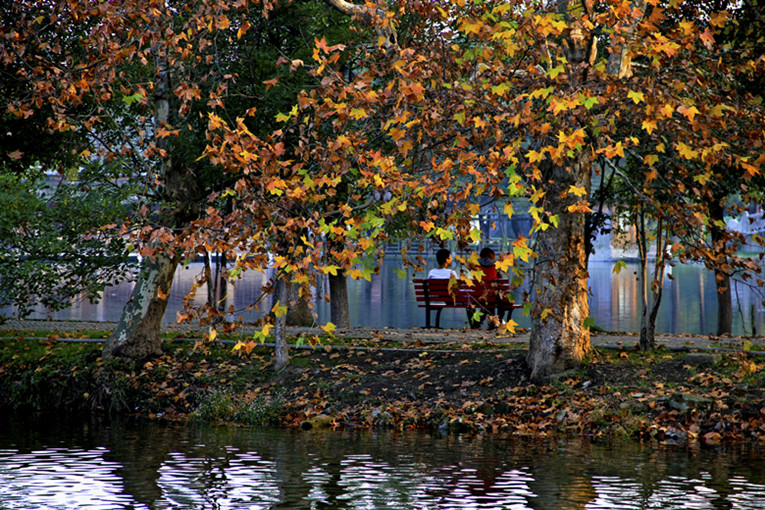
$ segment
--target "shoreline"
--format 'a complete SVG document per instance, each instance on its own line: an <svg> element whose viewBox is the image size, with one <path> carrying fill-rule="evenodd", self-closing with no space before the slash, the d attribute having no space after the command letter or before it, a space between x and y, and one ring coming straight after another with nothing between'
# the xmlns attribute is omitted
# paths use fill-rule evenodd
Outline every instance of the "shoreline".
<svg viewBox="0 0 765 510"><path fill-rule="evenodd" d="M443 433L497 433L539 437L567 436L706 443L765 441L765 363L762 357L746 352L717 353L687 346L681 351L664 348L643 354L625 345L613 350L597 346L592 357L580 367L555 376L546 385L532 385L526 377L525 347L521 341L444 341L462 333L451 331L451 336L430 344L421 340L415 348L389 347L391 337L348 340L342 347L326 345L292 351L290 368L278 373L272 370L271 349L259 346L246 356L236 356L229 345L202 345L186 341L163 341L164 356L146 361L104 361L100 356L100 340L77 344L40 338L38 342L7 338L0 342L0 408L21 412L110 413L140 415L155 419L198 420L255 426L350 429L358 428L436 431Z"/></svg>

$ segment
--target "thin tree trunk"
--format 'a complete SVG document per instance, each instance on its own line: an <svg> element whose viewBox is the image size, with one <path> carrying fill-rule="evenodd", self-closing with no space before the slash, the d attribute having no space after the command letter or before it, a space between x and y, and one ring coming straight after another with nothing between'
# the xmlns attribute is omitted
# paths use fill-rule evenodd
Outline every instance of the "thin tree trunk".
<svg viewBox="0 0 765 510"><path fill-rule="evenodd" d="M645 222L645 211L641 204L639 207L638 217L635 224L637 233L637 242L639 254L640 266L641 298L641 313L639 345L641 349L646 350L644 347L650 342L649 337L649 292L650 286L648 282L648 247L647 234Z"/></svg>
<svg viewBox="0 0 765 510"><path fill-rule="evenodd" d="M585 214L572 212L567 209L578 200L566 193L572 185L585 188L589 196L590 184L590 171L583 158L579 158L570 168L552 167L545 181L549 183L546 197L556 197L545 205L545 210L559 217L558 227L551 226L538 232L536 240L538 257L535 261L535 299L529 350L527 358L532 380L541 380L548 376L579 365L591 351L590 333L583 323L589 316L585 243Z"/></svg>
<svg viewBox="0 0 765 510"><path fill-rule="evenodd" d="M727 260L725 253L725 229L715 225L724 225L724 209L722 205L723 197L714 196L709 211L712 226L710 230L713 249L718 255L718 259L715 270L715 283L717 291L717 310L718 314L717 335L721 336L732 332L733 313L732 300L731 283L730 276L720 268Z"/></svg>
<svg viewBox="0 0 765 510"><path fill-rule="evenodd" d="M651 286L651 290L652 296L650 309L647 320L647 326L645 332L641 329L640 343L639 348L643 351L651 350L656 348L655 334L656 324L656 320L663 296L663 289L666 265L666 246L663 220L659 220L657 227L656 255L653 278Z"/></svg>
<svg viewBox="0 0 765 510"><path fill-rule="evenodd" d="M215 270L212 271L211 258L209 252L205 251L204 257L205 267L205 276L207 283L207 297L208 305L222 314L225 314L227 297L227 280L225 276L225 270L227 261L224 253L220 253L215 265Z"/></svg>
<svg viewBox="0 0 765 510"><path fill-rule="evenodd" d="M275 337L275 370L281 370L285 368L289 365L289 350L286 339L286 314L279 314L275 319L274 335ZM287 287L287 283L282 275L277 275L276 278L274 294L274 301L282 306L286 305L288 297Z"/></svg>
<svg viewBox="0 0 765 510"><path fill-rule="evenodd" d="M143 267L130 298L125 306L120 321L103 348L103 355L105 359L121 357L139 359L162 354L161 343L161 322L167 306L167 301L173 279L177 266L177 259L158 252L154 257L147 257L143 262Z"/></svg>
<svg viewBox="0 0 765 510"><path fill-rule="evenodd" d="M330 316L330 320L337 328L344 329L350 328L349 309L347 286L347 279L344 270L338 270L336 275L329 274L330 300L330 305L331 309Z"/></svg>

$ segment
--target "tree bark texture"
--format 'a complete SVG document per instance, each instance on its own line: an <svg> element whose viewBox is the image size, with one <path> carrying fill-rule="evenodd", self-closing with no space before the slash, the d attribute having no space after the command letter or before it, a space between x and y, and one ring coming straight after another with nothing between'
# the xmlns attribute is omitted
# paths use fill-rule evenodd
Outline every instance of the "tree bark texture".
<svg viewBox="0 0 765 510"><path fill-rule="evenodd" d="M722 271L715 271L715 280L716 284L718 305L717 309L718 313L717 335L719 336L732 334L732 329L733 315L732 300L731 281L729 276Z"/></svg>
<svg viewBox="0 0 765 510"><path fill-rule="evenodd" d="M288 326L309 327L313 326L314 322L313 314L310 306L309 300L310 296L300 296L300 285L293 284L289 286L288 294L289 298L289 304L286 321Z"/></svg>
<svg viewBox="0 0 765 510"><path fill-rule="evenodd" d="M338 270L336 275L329 274L330 303L331 309L330 316L330 320L337 328L344 329L350 328L349 309L349 305L347 287L347 278L344 270Z"/></svg>
<svg viewBox="0 0 765 510"><path fill-rule="evenodd" d="M725 255L721 255L722 259L716 264L715 273L715 281L717 292L717 312L718 317L717 330L717 335L719 336L732 333L733 312L732 301L731 283L729 274L720 269L721 263L727 262ZM725 229L715 225L725 225L724 209L722 203L725 197L719 196L715 196L710 207L711 230L711 238L713 249L718 253L725 254L724 245L726 241Z"/></svg>
<svg viewBox="0 0 765 510"><path fill-rule="evenodd" d="M204 256L204 271L207 284L207 297L208 305L222 314L226 313L227 304L228 282L225 273L227 261L224 253L220 253L215 264L215 269L213 272L211 256L209 252L205 251Z"/></svg>
<svg viewBox="0 0 765 510"><path fill-rule="evenodd" d="M649 301L651 306L644 310L643 316L645 321L641 321L641 331L639 343L640 350L644 351L651 350L656 348L655 332L656 328L656 321L663 296L664 275L666 267L666 262L664 258L664 252L663 243L659 240L657 243L657 248L656 259L654 267L654 274L650 290L652 297Z"/></svg>
<svg viewBox="0 0 765 510"><path fill-rule="evenodd" d="M275 368L277 371L285 368L289 365L289 350L286 338L286 313L275 318L274 332L275 342ZM287 303L288 296L287 283L283 277L277 276L274 292L274 301L283 304Z"/></svg>
<svg viewBox="0 0 765 510"><path fill-rule="evenodd" d="M103 358L126 358L141 359L162 354L161 343L161 322L167 306L167 300L178 262L175 258L159 253L151 257L144 259L141 273L131 295L124 309L119 323L105 345L103 351Z"/></svg>
<svg viewBox="0 0 765 510"><path fill-rule="evenodd" d="M590 169L582 155L570 167L552 166L545 177L547 184L545 210L559 217L558 225L539 231L536 238L536 249L538 256L534 263L535 280L532 298L534 302L529 350L527 358L532 380L540 380L578 365L591 351L590 331L583 324L589 316L585 238L585 216L581 213L568 211L568 207L579 200L567 194L571 185L585 188L590 193Z"/></svg>

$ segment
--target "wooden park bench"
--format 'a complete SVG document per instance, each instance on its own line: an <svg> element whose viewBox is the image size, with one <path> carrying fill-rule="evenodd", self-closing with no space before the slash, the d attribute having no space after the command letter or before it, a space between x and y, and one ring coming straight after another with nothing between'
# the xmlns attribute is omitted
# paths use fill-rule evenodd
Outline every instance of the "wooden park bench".
<svg viewBox="0 0 765 510"><path fill-rule="evenodd" d="M426 316L426 328L431 328L431 311L436 311L435 327L440 329L440 316L443 309L450 308L478 309L490 314L497 314L501 311L507 311L507 320L511 318L513 309L522 308L522 305L513 303L510 283L508 279L489 280L471 285L459 280L455 280L450 289L450 279L428 279L418 278L413 280L418 307L425 308ZM510 301L504 297L509 295Z"/></svg>

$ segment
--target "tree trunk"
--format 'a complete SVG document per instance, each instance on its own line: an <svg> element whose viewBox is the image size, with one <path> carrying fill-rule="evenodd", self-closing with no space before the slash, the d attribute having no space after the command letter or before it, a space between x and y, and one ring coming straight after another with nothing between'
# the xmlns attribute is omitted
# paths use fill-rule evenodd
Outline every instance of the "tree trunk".
<svg viewBox="0 0 765 510"><path fill-rule="evenodd" d="M651 288L652 296L650 312L648 318L648 327L644 338L641 330L640 349L641 351L651 350L656 348L655 333L656 320L663 296L663 288L665 276L667 249L665 238L664 225L664 221L660 219L657 226L656 245L656 255L654 273Z"/></svg>
<svg viewBox="0 0 765 510"><path fill-rule="evenodd" d="M291 326L306 327L310 327L315 323L309 301L309 296L300 296L300 286L295 284L289 285L288 296L289 294L289 306L286 318L287 325Z"/></svg>
<svg viewBox="0 0 765 510"><path fill-rule="evenodd" d="M224 253L220 253L215 265L215 269L213 272L211 258L209 252L205 250L204 257L204 266L205 278L207 282L207 301L209 306L222 314L226 313L227 293L227 279L225 276L225 270L227 261Z"/></svg>
<svg viewBox="0 0 765 510"><path fill-rule="evenodd" d="M717 336L730 335L732 331L733 314L732 301L731 280L728 274L722 271L715 270L715 280L717 291L718 318L717 331Z"/></svg>
<svg viewBox="0 0 765 510"><path fill-rule="evenodd" d="M275 370L281 370L285 368L289 365L289 350L286 339L286 314L276 314L278 315L275 319L274 335L275 339ZM277 275L277 279L275 283L274 298L274 302L283 305L287 303L288 296L287 287L287 283L282 275Z"/></svg>
<svg viewBox="0 0 765 510"><path fill-rule="evenodd" d="M139 359L162 354L161 343L161 322L167 306L167 301L173 279L177 266L177 259L164 254L160 253L144 259L142 270L131 295L123 311L120 321L103 348L103 355L105 359L121 357Z"/></svg>
<svg viewBox="0 0 765 510"><path fill-rule="evenodd" d="M649 336L649 297L650 287L648 283L648 252L647 235L645 223L645 211L642 205L638 205L639 209L638 217L635 223L638 249L639 250L640 270L641 296L641 315L639 345L641 350L647 350L653 347L653 341Z"/></svg>
<svg viewBox="0 0 765 510"><path fill-rule="evenodd" d="M714 196L711 204L709 210L712 227L710 228L712 244L714 252L718 254L718 261L715 268L715 281L717 292L717 302L718 314L717 335L719 336L732 333L732 326L733 316L731 283L729 274L724 271L720 268L727 260L725 253L725 229L716 225L724 225L724 210L722 203L724 196Z"/></svg>
<svg viewBox="0 0 765 510"><path fill-rule="evenodd" d="M337 328L344 329L350 328L349 310L349 306L347 288L347 279L344 270L338 270L336 275L329 274L330 302L330 320Z"/></svg>
<svg viewBox="0 0 765 510"><path fill-rule="evenodd" d="M179 260L160 251L152 255L144 258L141 274L125 307L120 322L103 348L103 358L119 357L140 359L149 356L161 355L161 322L167 306L167 300ZM170 74L168 62L162 55L156 55L155 62L156 68L154 94L154 121L157 132L168 124L170 112ZM179 195L183 190L172 188L180 169L176 167L168 153L159 163L158 181L163 182L169 195ZM157 136L155 143L160 150L167 150L167 139Z"/></svg>
<svg viewBox="0 0 765 510"><path fill-rule="evenodd" d="M590 331L583 324L589 316L585 243L585 214L568 211L568 207L576 203L577 199L567 193L571 185L586 188L588 197L590 188L590 169L581 156L570 168L553 167L544 178L547 183L546 196L551 198L544 208L552 215L558 215L559 221L557 228L551 225L545 230L539 230L536 240L538 256L534 265L535 276L534 303L532 318L530 344L527 358L532 380L541 380L550 375L561 372L578 365L591 351Z"/></svg>

